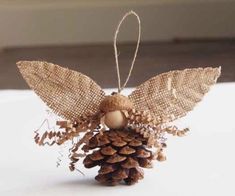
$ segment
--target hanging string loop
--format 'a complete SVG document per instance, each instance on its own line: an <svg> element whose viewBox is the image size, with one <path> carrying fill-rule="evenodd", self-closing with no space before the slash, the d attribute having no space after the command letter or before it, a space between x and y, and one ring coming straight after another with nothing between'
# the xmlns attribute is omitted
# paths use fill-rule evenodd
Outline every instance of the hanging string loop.
<svg viewBox="0 0 235 196"><path fill-rule="evenodd" d="M128 11L123 17L118 24L117 28L115 32L114 39L114 49L115 57L116 67L118 82L118 91L119 93L124 89L130 78L134 65L137 55L139 47L140 42L141 30L141 24L140 19L137 13L133 11ZM126 18L131 15L133 15L137 18L138 24L138 35L136 47L133 59L131 63L130 69L126 79L123 85L121 87L121 82L120 73L118 57L117 44L117 38L121 25Z"/></svg>

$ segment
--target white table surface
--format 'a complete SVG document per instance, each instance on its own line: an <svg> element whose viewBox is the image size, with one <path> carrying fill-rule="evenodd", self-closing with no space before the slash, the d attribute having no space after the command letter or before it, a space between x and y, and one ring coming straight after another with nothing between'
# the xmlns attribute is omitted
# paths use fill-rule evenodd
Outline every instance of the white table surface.
<svg viewBox="0 0 235 196"><path fill-rule="evenodd" d="M56 169L56 162L59 147L39 147L33 143L33 132L40 124L45 117L45 106L35 94L31 91L0 91L0 159L0 196L13 195L44 195L42 196L61 195L87 195L91 196L108 195L117 196L124 195L142 195L146 194L164 196L187 196L206 195L219 196L223 195L230 196L235 196L235 118L234 114L235 110L235 83L216 84L200 104L185 118L181 119L179 123L190 128L191 130L187 137L180 138L170 137L168 141L167 156L167 161L162 163L156 162L154 169L145 170L145 178L137 184L133 186L126 186L122 185L114 187L108 187L99 185L93 178L96 174L97 169L86 170L80 163L80 168L87 176L83 176L77 172L70 172L67 167L66 163Z"/></svg>

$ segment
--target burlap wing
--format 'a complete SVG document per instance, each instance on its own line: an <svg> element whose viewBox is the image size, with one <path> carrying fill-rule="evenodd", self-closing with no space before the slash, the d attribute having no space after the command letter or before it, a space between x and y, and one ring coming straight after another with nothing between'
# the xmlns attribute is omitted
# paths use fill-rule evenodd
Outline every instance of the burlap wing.
<svg viewBox="0 0 235 196"><path fill-rule="evenodd" d="M66 119L72 120L77 118L83 114L89 111L94 113L98 111L100 102L102 101L105 95L104 91L90 78L78 72L64 68L54 64L45 62L33 61L21 61L17 63L17 64L21 73L28 84L40 97L55 113Z"/></svg>
<svg viewBox="0 0 235 196"><path fill-rule="evenodd" d="M187 69L180 71L172 71L158 75L148 80L139 86L129 96L130 100L134 103L135 108L142 111L147 110L156 116L169 117L169 121L172 121L185 115L194 108L197 102L201 100L204 94L208 92L211 85L215 84L217 79L220 75L220 68L214 68L209 67L205 68L199 68Z"/></svg>

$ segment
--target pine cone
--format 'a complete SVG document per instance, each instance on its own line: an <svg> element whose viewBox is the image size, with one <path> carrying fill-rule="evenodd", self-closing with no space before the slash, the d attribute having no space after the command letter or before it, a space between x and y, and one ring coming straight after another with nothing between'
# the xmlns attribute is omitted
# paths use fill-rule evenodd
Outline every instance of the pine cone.
<svg viewBox="0 0 235 196"><path fill-rule="evenodd" d="M83 147L87 149L94 151L91 154L87 155L83 162L86 168L91 168L96 166L100 166L99 174L94 178L100 182L109 185L115 185L121 183L123 180L126 184L131 185L137 182L144 177L143 169L140 167L147 168L151 168L152 166L151 162L154 156L151 151L146 149L147 141L141 134L132 129L124 129L122 130L109 130L102 133L98 133L91 138L88 144Z"/></svg>

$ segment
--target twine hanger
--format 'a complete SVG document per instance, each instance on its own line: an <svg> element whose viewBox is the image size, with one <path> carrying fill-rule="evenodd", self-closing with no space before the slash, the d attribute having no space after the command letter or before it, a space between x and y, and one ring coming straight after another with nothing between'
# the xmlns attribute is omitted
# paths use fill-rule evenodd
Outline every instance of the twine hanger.
<svg viewBox="0 0 235 196"><path fill-rule="evenodd" d="M130 78L134 65L138 51L140 42L141 30L141 24L140 19L137 13L131 10L132 11L127 12L123 17L118 24L117 28L115 32L114 39L114 47L115 57L116 67L118 83L118 93L119 93L124 89ZM134 55L129 72L127 76L126 80L123 85L124 86L121 86L121 82L120 73L118 57L117 44L117 36L119 32L120 27L124 20L130 15L134 15L137 19L138 23L138 36L137 43Z"/></svg>

